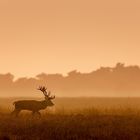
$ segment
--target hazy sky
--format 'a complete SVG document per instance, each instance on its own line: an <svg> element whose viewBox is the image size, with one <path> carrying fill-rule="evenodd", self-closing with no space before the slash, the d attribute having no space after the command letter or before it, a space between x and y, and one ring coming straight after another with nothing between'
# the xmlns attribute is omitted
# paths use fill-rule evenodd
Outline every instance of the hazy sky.
<svg viewBox="0 0 140 140"><path fill-rule="evenodd" d="M118 62L125 62L127 65L132 64L136 64L140 65L140 0L21 0L0 0L0 73L10 72L17 76L33 76L41 72L52 73L61 73L65 74L71 70L76 69L82 72L89 72L101 66L113 66Z"/></svg>

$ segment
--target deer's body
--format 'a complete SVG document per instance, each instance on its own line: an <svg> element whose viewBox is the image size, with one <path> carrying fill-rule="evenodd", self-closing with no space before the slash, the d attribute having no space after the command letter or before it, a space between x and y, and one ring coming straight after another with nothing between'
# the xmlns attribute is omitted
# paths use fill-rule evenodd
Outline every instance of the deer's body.
<svg viewBox="0 0 140 140"><path fill-rule="evenodd" d="M44 93L45 97L45 100L40 101L32 100L24 100L16 101L13 103L15 106L15 110L11 113L14 114L17 116L19 116L17 115L21 112L19 111L26 110L32 111L33 114L37 113L37 114L41 115L39 111L47 108L47 106L52 106L54 105L52 101L50 100L55 98L55 95L54 97L50 97L49 98L50 92L49 95L47 94L46 89L41 87L39 90L40 90Z"/></svg>
<svg viewBox="0 0 140 140"><path fill-rule="evenodd" d="M48 106L52 106L54 104L50 102L48 102L45 100L41 101L31 100L20 100L22 101L18 101L14 102L15 108L15 109L22 110L23 110L38 111L44 109Z"/></svg>

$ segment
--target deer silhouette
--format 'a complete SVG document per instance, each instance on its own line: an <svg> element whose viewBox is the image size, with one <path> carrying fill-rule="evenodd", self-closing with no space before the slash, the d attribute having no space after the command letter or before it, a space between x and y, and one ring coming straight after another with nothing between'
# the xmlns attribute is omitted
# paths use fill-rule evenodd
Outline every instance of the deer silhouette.
<svg viewBox="0 0 140 140"><path fill-rule="evenodd" d="M55 96L50 96L51 94L50 90L49 92L45 91L48 89L44 86L41 86L37 89L41 91L42 91L43 95L44 93L45 98L46 99L41 101L31 100L22 100L16 101L12 104L15 105L15 109L14 110L11 114L17 116L19 116L17 115L21 112L19 111L26 110L32 111L32 115L37 114L40 116L41 116L41 113L39 111L47 108L47 106L52 106L54 105L52 101L53 98L54 100Z"/></svg>

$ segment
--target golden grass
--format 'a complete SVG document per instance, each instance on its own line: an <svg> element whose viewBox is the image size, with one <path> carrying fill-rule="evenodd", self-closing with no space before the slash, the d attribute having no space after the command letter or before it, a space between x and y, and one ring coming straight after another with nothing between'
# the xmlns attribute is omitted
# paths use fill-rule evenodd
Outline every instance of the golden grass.
<svg viewBox="0 0 140 140"><path fill-rule="evenodd" d="M19 140L139 140L140 138L140 112L139 110L123 109L117 109L101 110L90 108L89 109L79 110L72 110L68 112L67 112L63 109L56 110L56 112L43 112L42 117L40 118L36 117L38 116L32 117L30 114L26 113L21 113L19 117L18 118L12 117L7 113L1 111L0 118L0 138L2 139Z"/></svg>

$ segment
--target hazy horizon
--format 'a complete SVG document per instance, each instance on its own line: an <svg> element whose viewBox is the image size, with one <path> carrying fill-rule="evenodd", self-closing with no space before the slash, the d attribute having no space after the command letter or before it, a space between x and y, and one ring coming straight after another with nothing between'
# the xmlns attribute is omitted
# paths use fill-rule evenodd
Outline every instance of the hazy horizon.
<svg viewBox="0 0 140 140"><path fill-rule="evenodd" d="M68 76L64 76L61 74L55 74L41 73L33 77L27 78L29 77L21 77L15 80L14 81L14 77L15 76L10 73L4 74L0 74L0 88L1 96L20 96L25 97L27 96L40 97L44 95L36 89L40 86L45 86L54 94L59 97L86 97L84 96L91 97L91 96L98 97L139 97L140 95L140 66L134 65L126 66L126 65L122 63L118 63L113 67L101 67L91 72L87 73L82 73L76 70L71 71L66 75Z"/></svg>
<svg viewBox="0 0 140 140"><path fill-rule="evenodd" d="M109 66L104 66L102 65L96 68L89 71L86 71L84 72L74 68L70 70L65 73L57 72L53 72L55 73L51 72L50 73L47 71L42 71L39 73L34 74L36 75L22 75L18 76L15 74L9 71L1 73L0 74L1 75L3 75L10 74L14 76L13 79L13 81L15 81L21 78L29 78L27 79L34 78L38 78L36 77L40 74L55 75L56 74L64 76L62 77L67 77L69 73L75 71L82 74L88 74L98 70L101 68L113 68L118 64L122 64L126 67L132 66L133 67L134 66L135 68L135 66L140 68L140 65L133 64L131 65L125 65L127 64L122 62L118 62L116 63L111 66L107 65Z"/></svg>

